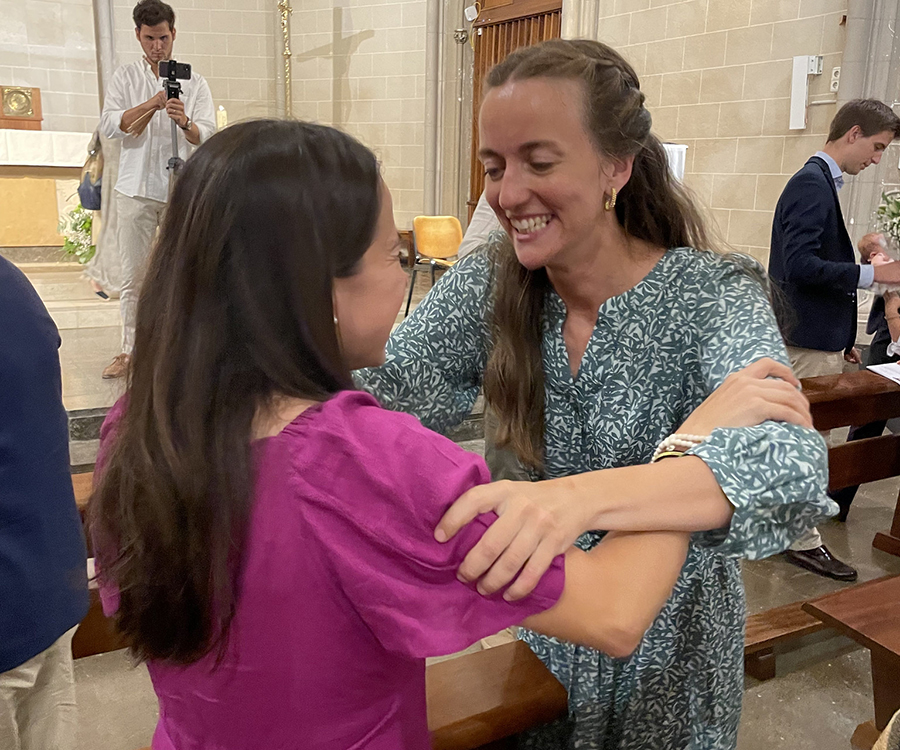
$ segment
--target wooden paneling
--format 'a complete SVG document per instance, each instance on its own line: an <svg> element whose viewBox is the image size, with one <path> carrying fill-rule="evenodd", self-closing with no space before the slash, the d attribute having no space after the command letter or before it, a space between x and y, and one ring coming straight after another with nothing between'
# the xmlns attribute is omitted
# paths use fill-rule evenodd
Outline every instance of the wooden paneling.
<svg viewBox="0 0 900 750"><path fill-rule="evenodd" d="M508 21L524 19L530 16L542 15L561 11L562 3L558 0L485 0L478 18L475 24L475 28Z"/></svg>
<svg viewBox="0 0 900 750"><path fill-rule="evenodd" d="M473 80L472 150L469 199L468 204L470 217L484 187L484 174L482 165L478 158L478 115L483 94L485 78L492 67L504 59L517 48L531 45L560 36L561 22L561 3L557 1L537 0L514 0L510 2L496 0L483 10L475 29L475 54Z"/></svg>

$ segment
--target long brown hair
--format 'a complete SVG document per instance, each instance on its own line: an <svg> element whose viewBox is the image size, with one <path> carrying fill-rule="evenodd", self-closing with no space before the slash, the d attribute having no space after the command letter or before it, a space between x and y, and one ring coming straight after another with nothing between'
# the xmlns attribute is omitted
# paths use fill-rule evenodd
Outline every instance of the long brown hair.
<svg viewBox="0 0 900 750"><path fill-rule="evenodd" d="M598 152L612 158L634 157L631 179L617 197L615 215L627 235L664 248L687 246L712 250L713 243L702 216L688 192L671 176L663 145L651 131L651 119L634 69L619 53L603 43L586 40L553 40L515 51L489 72L486 91L513 81L544 77L581 81L584 93L584 125ZM492 326L493 343L484 378L484 396L498 418L497 444L511 448L524 465L538 470L543 467L544 425L544 381L541 316L550 283L543 267L530 272L519 263L508 240L494 250L495 293Z"/></svg>
<svg viewBox="0 0 900 750"><path fill-rule="evenodd" d="M102 577L120 590L117 626L129 639L136 658L190 663L224 644L234 613L254 476L250 446L253 417L277 395L323 400L353 383L340 351L333 318L332 279L351 275L373 238L380 208L378 163L372 153L354 139L331 128L301 122L263 120L234 125L206 141L187 162L171 196L139 300L133 366L126 406L91 505L92 526Z"/></svg>

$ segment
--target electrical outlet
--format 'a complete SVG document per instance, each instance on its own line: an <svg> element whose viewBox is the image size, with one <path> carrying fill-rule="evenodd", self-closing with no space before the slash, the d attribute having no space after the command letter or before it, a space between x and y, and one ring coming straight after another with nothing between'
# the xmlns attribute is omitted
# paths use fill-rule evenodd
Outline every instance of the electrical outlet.
<svg viewBox="0 0 900 750"><path fill-rule="evenodd" d="M834 67L831 74L830 89L831 92L837 92L839 89L841 71L841 67Z"/></svg>

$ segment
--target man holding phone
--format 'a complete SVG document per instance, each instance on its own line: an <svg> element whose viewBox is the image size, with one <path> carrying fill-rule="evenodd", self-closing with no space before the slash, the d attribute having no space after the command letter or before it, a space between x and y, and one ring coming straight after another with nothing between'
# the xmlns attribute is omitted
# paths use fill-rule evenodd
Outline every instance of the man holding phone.
<svg viewBox="0 0 900 750"><path fill-rule="evenodd" d="M154 236L167 201L170 176L166 169L172 154L171 120L178 126L177 135L179 154L183 157L215 132L215 114L211 92L204 78L196 73L182 82L180 98L167 98L160 76L159 62L171 60L176 35L174 10L162 0L140 0L133 10L136 37L143 51L142 59L118 68L108 85L99 129L106 137L123 139L118 178L114 195L117 213L117 242L122 264L122 284L120 302L123 330L122 351L103 372L103 378L118 378L127 375L134 340L136 304Z"/></svg>

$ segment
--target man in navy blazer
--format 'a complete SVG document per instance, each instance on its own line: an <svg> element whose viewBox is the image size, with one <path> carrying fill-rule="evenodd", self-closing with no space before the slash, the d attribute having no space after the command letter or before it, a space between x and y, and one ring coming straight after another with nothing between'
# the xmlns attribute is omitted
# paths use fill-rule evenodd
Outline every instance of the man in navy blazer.
<svg viewBox="0 0 900 750"><path fill-rule="evenodd" d="M860 363L859 351L855 347L857 320L856 289L870 287L874 281L900 284L900 262L876 267L868 264L867 255L858 265L837 197L846 174L855 175L872 164L878 164L887 146L900 134L900 120L889 106L877 100L854 100L845 104L833 119L826 144L788 182L779 199L774 216L768 274L782 293L776 305L776 314L795 374L801 378L840 373L844 362ZM856 580L857 571L833 557L815 528L794 543L786 553L789 561L819 574L843 581Z"/></svg>

